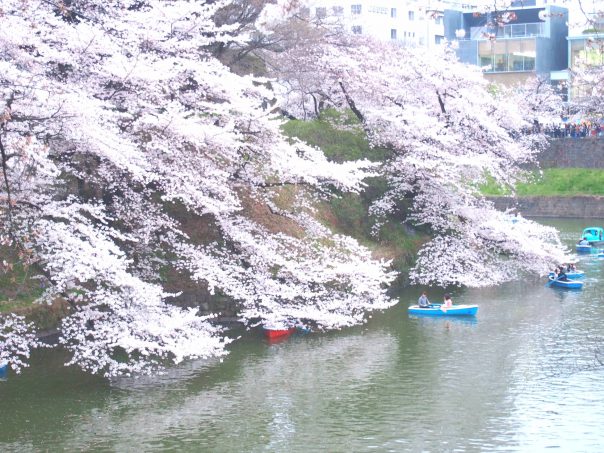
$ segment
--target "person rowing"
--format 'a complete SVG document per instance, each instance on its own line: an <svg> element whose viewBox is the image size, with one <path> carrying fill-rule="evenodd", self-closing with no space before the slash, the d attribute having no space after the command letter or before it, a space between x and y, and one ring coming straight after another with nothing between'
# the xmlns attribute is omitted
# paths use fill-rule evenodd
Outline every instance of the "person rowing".
<svg viewBox="0 0 604 453"><path fill-rule="evenodd" d="M430 308L431 305L429 300L425 291L424 290L418 300L418 306L421 308Z"/></svg>

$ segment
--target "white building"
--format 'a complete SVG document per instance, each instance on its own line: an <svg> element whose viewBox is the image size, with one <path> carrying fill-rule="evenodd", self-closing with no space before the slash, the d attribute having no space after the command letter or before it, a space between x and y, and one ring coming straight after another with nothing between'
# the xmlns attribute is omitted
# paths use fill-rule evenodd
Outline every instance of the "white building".
<svg viewBox="0 0 604 453"><path fill-rule="evenodd" d="M444 9L457 9L465 11L469 11L475 8L473 0L464 1L440 0L308 0L311 17L341 20L346 29L351 33L365 35L384 40L391 40L412 46L420 46L429 48L440 44L444 38L443 15Z"/></svg>

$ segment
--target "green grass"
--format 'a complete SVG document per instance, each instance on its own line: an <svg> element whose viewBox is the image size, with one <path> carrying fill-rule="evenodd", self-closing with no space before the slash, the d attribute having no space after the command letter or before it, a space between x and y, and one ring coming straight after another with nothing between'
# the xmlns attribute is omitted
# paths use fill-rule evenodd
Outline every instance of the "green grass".
<svg viewBox="0 0 604 453"><path fill-rule="evenodd" d="M566 196L589 195L604 195L604 170L595 169L573 168L551 168L545 170L540 174L534 174L529 182L523 183L519 183L516 187L516 194L519 196ZM498 185L490 178L487 183L480 186L481 193L488 196L502 196L511 195L511 191Z"/></svg>
<svg viewBox="0 0 604 453"><path fill-rule="evenodd" d="M511 189L503 186L497 183L493 177L487 175L485 183L478 186L478 189L481 194L487 196L508 196L512 195Z"/></svg>
<svg viewBox="0 0 604 453"><path fill-rule="evenodd" d="M299 138L309 144L321 148L329 160L340 162L353 160L366 159L377 162L385 159L390 152L384 149L371 147L362 128L354 115L350 112L341 113L334 110L327 110L321 113L321 117L313 121L291 120L283 125L282 130L287 136Z"/></svg>
<svg viewBox="0 0 604 453"><path fill-rule="evenodd" d="M521 196L542 196L553 195L562 196L585 195L604 195L604 170L594 169L572 168L552 168L544 170L542 176L536 176L534 182L530 184L523 183L517 186L517 193Z"/></svg>

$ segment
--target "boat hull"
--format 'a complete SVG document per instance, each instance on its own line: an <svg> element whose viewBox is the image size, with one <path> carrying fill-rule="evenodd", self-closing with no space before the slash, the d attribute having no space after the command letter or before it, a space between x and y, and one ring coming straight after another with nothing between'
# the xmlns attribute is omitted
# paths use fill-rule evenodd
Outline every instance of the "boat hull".
<svg viewBox="0 0 604 453"><path fill-rule="evenodd" d="M585 276L584 272L578 271L574 271L576 272L567 272L565 273L567 277L568 278L572 280L573 279L585 278L583 277ZM549 278L553 278L556 276L555 275L552 271L549 275Z"/></svg>
<svg viewBox="0 0 604 453"><path fill-rule="evenodd" d="M292 334L296 331L296 327L286 328L279 328L263 327L263 332L266 338L271 339L282 338L288 336Z"/></svg>
<svg viewBox="0 0 604 453"><path fill-rule="evenodd" d="M576 251L579 253L591 253L591 251L595 248L590 245L576 245Z"/></svg>
<svg viewBox="0 0 604 453"><path fill-rule="evenodd" d="M8 370L8 364L6 363L0 363L0 380L6 379L7 378Z"/></svg>
<svg viewBox="0 0 604 453"><path fill-rule="evenodd" d="M434 304L427 308L421 308L416 305L410 306L408 309L409 314L427 316L473 316L477 314L478 309L478 305L454 305L448 308L440 307L442 305Z"/></svg>
<svg viewBox="0 0 604 453"><path fill-rule="evenodd" d="M550 278L550 286L554 286L559 288L574 289L582 289L583 285L583 282L572 280L565 281L555 280L551 277Z"/></svg>

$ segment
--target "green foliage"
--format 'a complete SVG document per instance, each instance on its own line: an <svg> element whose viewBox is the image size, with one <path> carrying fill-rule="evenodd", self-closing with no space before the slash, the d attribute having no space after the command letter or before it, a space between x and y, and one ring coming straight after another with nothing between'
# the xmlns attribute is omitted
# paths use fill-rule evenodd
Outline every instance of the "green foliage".
<svg viewBox="0 0 604 453"><path fill-rule="evenodd" d="M363 130L358 120L350 111L340 112L333 109L322 111L320 118L311 121L291 120L283 125L282 130L287 136L299 138L309 144L321 148L329 160L340 162L353 160L366 159L377 162L382 161L388 156L389 152L384 149L371 147Z"/></svg>
<svg viewBox="0 0 604 453"><path fill-rule="evenodd" d="M3 247L0 250L0 262L5 262L8 264L0 266L0 312L6 312L13 311L18 308L30 306L32 302L41 296L43 291L39 280L31 278L34 273L32 267L23 265L14 250Z"/></svg>
<svg viewBox="0 0 604 453"><path fill-rule="evenodd" d="M604 170L596 169L574 168L549 168L540 173L534 173L530 181L523 183L519 183L516 187L516 194L519 196L565 196L588 195L604 195ZM502 196L511 195L511 191L504 188L496 184L491 177L489 182L479 187L482 194L489 196Z"/></svg>
<svg viewBox="0 0 604 453"><path fill-rule="evenodd" d="M387 183L384 178L374 177L366 180L367 187L362 194L341 194L321 206L320 213L321 220L336 232L351 236L373 251L374 256L393 260L393 268L403 273L407 271L414 261L417 250L427 237L410 230L402 224L399 218L388 219L380 230L379 237L371 235L373 221L368 212L370 204L383 195L387 188ZM338 162L361 159L365 158L375 162L385 162L391 153L388 149L372 148L360 123L351 111L339 112L332 109L322 112L320 118L310 121L293 120L286 123L282 129L287 136L297 138L322 149L328 159ZM400 286L404 281L401 280L392 287Z"/></svg>
<svg viewBox="0 0 604 453"><path fill-rule="evenodd" d="M368 207L365 201L357 194L345 194L340 197L331 199L329 205L331 211L337 220L336 226L339 233L351 236L366 242L370 236L371 226L368 215Z"/></svg>
<svg viewBox="0 0 604 453"><path fill-rule="evenodd" d="M492 95L493 97L497 97L501 92L501 88L498 84L494 83L490 83L487 87L487 89L488 93Z"/></svg>

